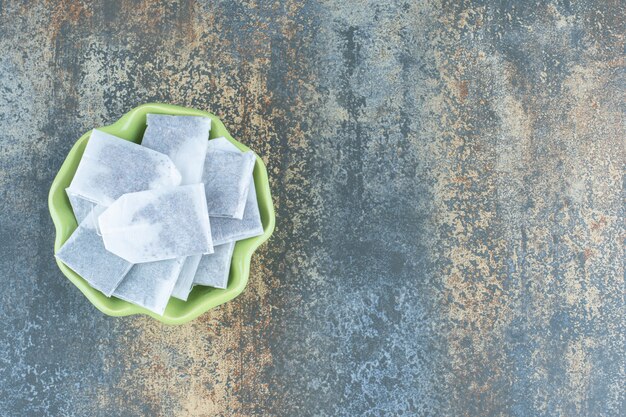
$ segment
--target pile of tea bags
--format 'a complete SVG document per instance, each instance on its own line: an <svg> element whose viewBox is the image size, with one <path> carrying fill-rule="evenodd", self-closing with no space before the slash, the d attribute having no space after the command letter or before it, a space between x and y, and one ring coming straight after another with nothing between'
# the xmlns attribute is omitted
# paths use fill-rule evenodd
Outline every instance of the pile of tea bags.
<svg viewBox="0 0 626 417"><path fill-rule="evenodd" d="M208 140L212 119L203 117L149 114L141 146L98 130L93 130L72 182L66 191L79 226L56 254L57 258L108 297L113 296L141 306L162 315L171 296L186 301L194 285L227 288L231 259L236 241L260 235L263 231L252 173L256 158L252 151L242 152L225 138Z"/></svg>

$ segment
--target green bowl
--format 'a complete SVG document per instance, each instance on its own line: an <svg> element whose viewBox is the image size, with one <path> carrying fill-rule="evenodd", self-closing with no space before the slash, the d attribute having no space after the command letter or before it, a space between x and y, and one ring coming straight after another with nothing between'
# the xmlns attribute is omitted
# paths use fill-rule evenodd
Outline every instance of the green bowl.
<svg viewBox="0 0 626 417"><path fill-rule="evenodd" d="M116 316L124 316L136 314L146 314L166 324L181 324L192 320L210 309L234 298L242 292L248 281L251 257L255 250L272 235L275 223L275 215L270 192L267 170L262 160L257 156L254 172L254 178L264 233L260 236L240 241L235 245L231 266L228 287L223 289L195 286L186 302L171 298L163 316L114 297L108 297L90 286L87 282L58 259L56 261L61 271L89 300L94 306L107 315ZM75 143L51 185L48 202L50 213L56 229L54 249L56 253L77 227L77 223L65 192L75 173L91 132L87 132ZM99 129L133 142L140 143L146 124L146 114L153 113L176 115L205 116L212 118L211 138L224 136L241 150L249 150L246 146L236 141L231 137L221 121L214 115L203 111L165 104L152 103L139 106L127 113L114 124Z"/></svg>

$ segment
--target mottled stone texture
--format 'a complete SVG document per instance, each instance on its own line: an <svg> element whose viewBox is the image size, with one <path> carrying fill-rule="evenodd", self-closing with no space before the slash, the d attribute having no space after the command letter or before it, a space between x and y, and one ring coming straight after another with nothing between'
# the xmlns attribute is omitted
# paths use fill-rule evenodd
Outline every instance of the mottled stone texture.
<svg viewBox="0 0 626 417"><path fill-rule="evenodd" d="M620 1L371 1L268 2L40 1L0 1L0 298L0 416L380 416L625 416L624 204L625 8ZM111 318L102 315L59 273L53 259L53 228L46 205L48 187L74 141L88 129L110 123L136 105L154 100L206 109L220 116L233 135L259 153L268 166L277 212L276 233L254 258L249 286L242 296L187 325L170 328L145 317Z"/></svg>

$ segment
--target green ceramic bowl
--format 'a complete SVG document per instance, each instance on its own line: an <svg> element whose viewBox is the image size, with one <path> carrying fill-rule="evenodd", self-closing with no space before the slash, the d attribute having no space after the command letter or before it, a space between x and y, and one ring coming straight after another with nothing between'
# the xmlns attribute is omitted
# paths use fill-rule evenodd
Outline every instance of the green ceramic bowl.
<svg viewBox="0 0 626 417"><path fill-rule="evenodd" d="M272 235L275 223L275 217L266 168L262 160L258 156L253 173L264 231L263 235L237 242L232 259L228 288L222 289L196 286L186 302L171 297L164 315L160 316L143 308L113 297L109 298L90 286L86 281L57 259L57 264L63 273L89 300L92 304L105 314L113 316L123 316L137 314L147 314L162 322L169 324L181 324L189 321L211 309L234 298L242 292L248 281L251 257L255 250ZM86 132L74 145L55 178L51 186L48 200L50 213L56 229L56 235L54 247L55 253L70 236L78 225L65 192L74 175L91 132ZM224 136L243 151L249 149L231 137L221 121L214 115L203 111L164 104L155 103L142 105L130 111L112 125L100 128L104 131L133 142L140 143L146 124L146 114L151 113L178 115L205 116L212 118L211 138Z"/></svg>

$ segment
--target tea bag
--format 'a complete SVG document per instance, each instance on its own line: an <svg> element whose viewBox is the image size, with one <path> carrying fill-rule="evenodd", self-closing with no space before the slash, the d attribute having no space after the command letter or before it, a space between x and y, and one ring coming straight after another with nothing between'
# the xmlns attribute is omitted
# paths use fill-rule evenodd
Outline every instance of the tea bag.
<svg viewBox="0 0 626 417"><path fill-rule="evenodd" d="M202 256L210 256L208 255L194 255L186 258L182 269L178 277L178 279L171 295L176 298L186 301L192 286L195 275ZM218 250L215 246L213 250Z"/></svg>
<svg viewBox="0 0 626 417"><path fill-rule="evenodd" d="M98 206L89 213L70 237L55 255L60 260L89 283L94 288L104 293L107 297L111 295L120 282L131 268L132 264L110 252L106 250L101 237L98 233L96 226L96 217L104 208Z"/></svg>
<svg viewBox="0 0 626 417"><path fill-rule="evenodd" d="M66 189L66 193L69 199L76 221L80 224L89 214L93 210L96 205L93 203L73 193L68 189Z"/></svg>
<svg viewBox="0 0 626 417"><path fill-rule="evenodd" d="M247 195L243 218L241 220L218 217L210 217L213 240L214 245L219 245L260 235L264 232L259 212L254 181L251 174L250 184ZM220 137L209 141L209 147L215 149L236 153L241 152L238 148L224 137Z"/></svg>
<svg viewBox="0 0 626 417"><path fill-rule="evenodd" d="M145 308L162 316L164 312L177 279L184 262L184 258L178 259L168 260L138 264L133 266L113 293L113 296Z"/></svg>
<svg viewBox="0 0 626 417"><path fill-rule="evenodd" d="M208 140L211 123L211 119L207 117L191 116L175 116L156 114L147 114L147 127L142 140L142 145L162 153L170 157L182 176L181 185L201 183L204 164L208 147ZM195 255L186 259L173 292L173 296L184 294L185 300L188 293L200 259L201 255ZM183 290L187 286L187 291Z"/></svg>
<svg viewBox="0 0 626 417"><path fill-rule="evenodd" d="M243 153L238 147L229 141L229 140L222 136L222 137L215 138L208 141L208 149L213 150L230 152L239 153ZM252 152L251 150L246 152Z"/></svg>
<svg viewBox="0 0 626 417"><path fill-rule="evenodd" d="M224 138L209 141L209 147L206 158L202 180L205 186L209 211L209 216L242 219L245 207L246 198L256 159L253 151L242 152L232 145L236 151L223 149L223 141L229 142Z"/></svg>
<svg viewBox="0 0 626 417"><path fill-rule="evenodd" d="M125 194L108 207L99 217L99 226L106 249L132 263L139 263L172 259L184 256L212 253L213 248L203 184L194 184Z"/></svg>
<svg viewBox="0 0 626 417"><path fill-rule="evenodd" d="M175 116L156 114L147 114L147 127L142 140L142 145L169 156L181 174L182 178L181 185L200 183L202 179L202 175L208 146L208 139L211 126L211 119L207 117L191 116Z"/></svg>
<svg viewBox="0 0 626 417"><path fill-rule="evenodd" d="M239 220L220 217L210 217L211 229L212 237L214 245L219 245L252 237L262 235L264 231L260 216L257 199L254 181L251 181L248 192L243 219Z"/></svg>
<svg viewBox="0 0 626 417"><path fill-rule="evenodd" d="M224 289L227 287L233 250L236 242L232 242L223 245L215 246L215 250L213 254L203 255L201 259L195 276L193 282L194 285L201 285Z"/></svg>
<svg viewBox="0 0 626 417"><path fill-rule="evenodd" d="M109 205L119 197L126 193L179 185L182 177L169 157L153 150L98 130L93 130L73 179L69 187L70 192L90 201L105 206Z"/></svg>

